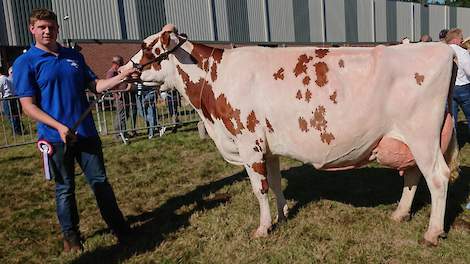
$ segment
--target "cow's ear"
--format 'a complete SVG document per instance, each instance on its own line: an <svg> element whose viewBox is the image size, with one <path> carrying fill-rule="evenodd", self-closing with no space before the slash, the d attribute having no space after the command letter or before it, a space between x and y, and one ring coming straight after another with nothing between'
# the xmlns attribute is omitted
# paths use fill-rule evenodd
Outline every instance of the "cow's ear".
<svg viewBox="0 0 470 264"><path fill-rule="evenodd" d="M164 49L168 49L168 47L170 43L170 33L172 32L168 31L165 31L161 36L161 40L162 46Z"/></svg>

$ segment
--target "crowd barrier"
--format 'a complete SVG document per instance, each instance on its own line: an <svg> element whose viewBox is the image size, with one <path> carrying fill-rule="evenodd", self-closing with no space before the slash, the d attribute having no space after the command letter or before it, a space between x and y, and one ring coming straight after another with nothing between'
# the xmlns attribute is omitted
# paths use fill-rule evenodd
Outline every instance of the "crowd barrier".
<svg viewBox="0 0 470 264"><path fill-rule="evenodd" d="M112 135L118 140L125 144L129 142L130 138L137 135L144 135L148 138L161 137L170 130L175 131L180 125L196 122L200 120L194 109L187 103L183 99L176 90L161 92L154 87L138 86L128 91L109 92L103 95L96 95L92 93L87 93L87 99L91 102L92 112L97 130L102 135ZM0 148L5 148L34 143L37 141L36 130L36 123L24 114L17 97L9 97L0 99L1 108L0 119Z"/></svg>

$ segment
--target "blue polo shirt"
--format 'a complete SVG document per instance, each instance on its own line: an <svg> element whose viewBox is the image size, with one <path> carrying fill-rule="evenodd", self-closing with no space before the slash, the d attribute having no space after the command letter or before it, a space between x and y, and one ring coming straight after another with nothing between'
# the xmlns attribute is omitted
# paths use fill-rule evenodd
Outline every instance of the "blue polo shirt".
<svg viewBox="0 0 470 264"><path fill-rule="evenodd" d="M63 47L59 47L58 56L32 46L27 52L17 58L13 66L14 77L13 80L16 91L16 95L20 97L36 97L38 105L41 109L59 122L71 128L89 106L85 92L87 85L97 77L86 64L84 58L80 53L73 49ZM51 142L62 142L58 130L38 121L37 128L39 139L45 139ZM91 112L79 126L76 131L79 137L96 137L98 135Z"/></svg>

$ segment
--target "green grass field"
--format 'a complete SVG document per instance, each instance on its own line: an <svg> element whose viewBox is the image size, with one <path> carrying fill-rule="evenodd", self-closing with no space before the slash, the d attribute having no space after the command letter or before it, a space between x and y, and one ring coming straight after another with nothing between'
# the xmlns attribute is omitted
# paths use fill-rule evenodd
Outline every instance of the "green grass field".
<svg viewBox="0 0 470 264"><path fill-rule="evenodd" d="M282 159L283 188L291 210L288 222L276 227L269 237L251 240L251 231L256 228L259 220L258 204L243 167L228 165L217 152L211 140L200 140L193 124L177 133L150 140L143 136L126 146L113 141L110 136L103 138L107 171L122 210L133 227L135 241L128 247L118 246L100 216L90 189L86 184L81 171L77 169L77 196L81 219L81 230L86 239L84 253L62 254L61 234L55 214L54 183L44 181L40 155L33 145L0 150L0 263L308 263L470 263L470 230L461 225L451 225L470 220L470 212L462 210L468 198L470 183L470 149L468 145L462 149L461 178L449 188L447 214L448 238L440 241L439 248L427 248L418 243L428 225L430 209L430 194L422 179L413 206L413 216L410 222L396 223L388 219L401 195L402 179L397 172L374 165L353 171L330 172L315 171L311 166L287 159ZM276 215L274 200L270 191L272 215ZM227 194L230 200L218 199Z"/></svg>

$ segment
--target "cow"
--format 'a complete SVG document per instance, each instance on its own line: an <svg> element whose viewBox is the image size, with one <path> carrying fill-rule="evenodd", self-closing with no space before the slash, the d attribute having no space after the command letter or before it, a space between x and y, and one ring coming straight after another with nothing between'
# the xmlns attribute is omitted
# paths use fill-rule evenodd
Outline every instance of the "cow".
<svg viewBox="0 0 470 264"><path fill-rule="evenodd" d="M272 225L267 193L269 188L275 193L278 215L276 221L285 221L289 210L281 188L279 156L287 156L313 165L317 170L333 170L359 168L374 160L399 171L404 177L404 186L401 199L391 218L399 222L408 216L419 179L423 175L430 190L432 202L429 226L421 241L428 245L438 245L438 239L444 232L444 217L449 179L458 173L458 150L453 121L446 106L451 85L454 52L447 45L438 43L424 43L392 46L327 48L307 47L274 48L262 47L245 47L233 49L221 49L191 42L170 27L146 38L141 48L123 68L135 67L141 70L140 81L150 85L162 84L166 87L174 87L194 108L202 120L209 135L225 160L245 167L260 208L260 223L253 233L254 237L266 236Z"/></svg>

